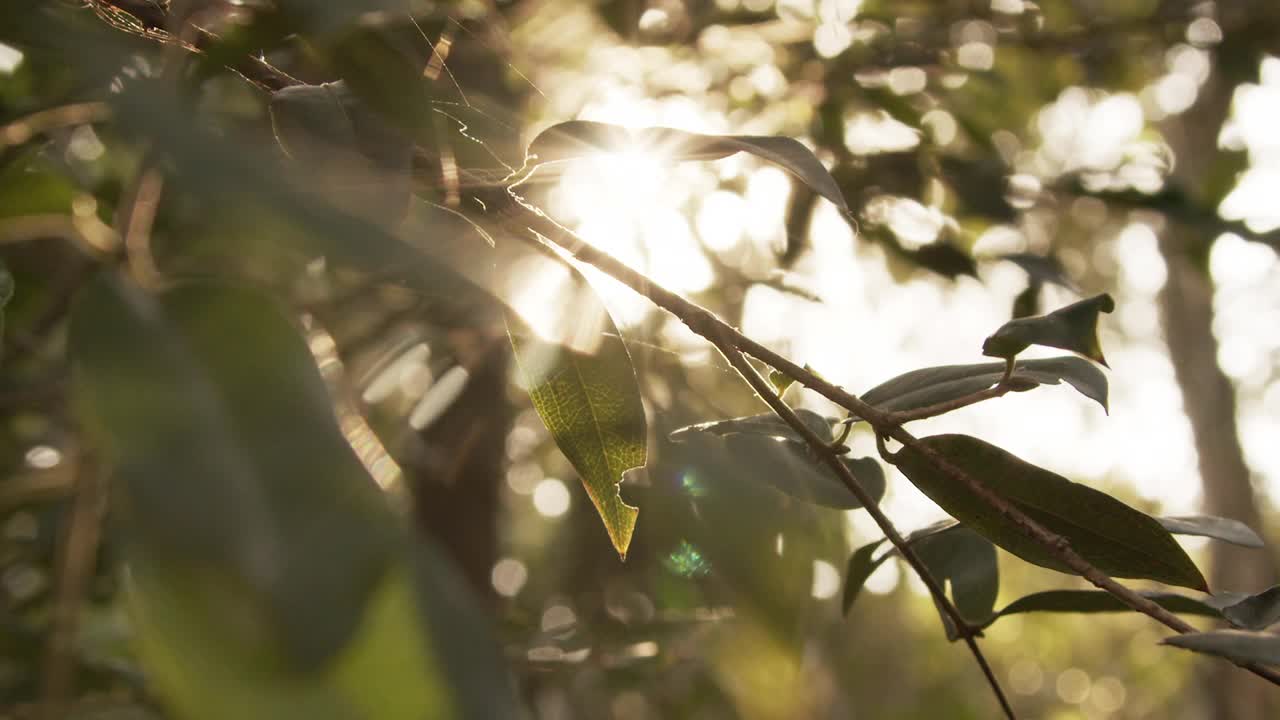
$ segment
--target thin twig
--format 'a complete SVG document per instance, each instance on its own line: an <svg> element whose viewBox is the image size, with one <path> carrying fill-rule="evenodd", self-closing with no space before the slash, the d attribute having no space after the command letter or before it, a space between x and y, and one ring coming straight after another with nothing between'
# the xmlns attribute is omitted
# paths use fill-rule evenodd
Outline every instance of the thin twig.
<svg viewBox="0 0 1280 720"><path fill-rule="evenodd" d="M908 422L935 417L984 401L1000 397L1018 388L1012 380L1016 362L1014 358L1008 358L1003 376L995 385L962 397L919 408L891 413L885 420L886 425L902 425Z"/></svg>
<svg viewBox="0 0 1280 720"><path fill-rule="evenodd" d="M865 490L829 445L811 430L780 397L770 385L750 364L743 353L722 337L709 339L765 403L780 417L797 432L858 500L892 544L925 584L935 600L954 624L959 635L965 641L1007 717L1014 720L1016 716L989 664L978 645L975 636L977 632L946 595L942 587L878 505L874 497Z"/></svg>
<svg viewBox="0 0 1280 720"><path fill-rule="evenodd" d="M44 717L50 720L62 717L75 683L77 635L81 608L93 574L106 504L105 482L97 465L86 454L77 459L75 489L67 529L63 537L56 583L56 595L52 607L41 677L41 704Z"/></svg>

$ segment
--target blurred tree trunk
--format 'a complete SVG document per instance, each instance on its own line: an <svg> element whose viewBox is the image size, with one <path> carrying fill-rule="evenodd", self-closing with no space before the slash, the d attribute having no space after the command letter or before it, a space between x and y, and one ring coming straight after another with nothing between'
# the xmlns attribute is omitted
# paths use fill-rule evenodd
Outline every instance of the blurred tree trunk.
<svg viewBox="0 0 1280 720"><path fill-rule="evenodd" d="M1167 268L1167 279L1158 300L1167 346L1195 441L1205 512L1239 520L1265 535L1265 529L1238 435L1235 388L1218 363L1218 342L1212 330L1214 288L1208 269L1209 250L1215 237L1202 228L1171 221L1159 246ZM1196 201L1216 206L1219 199L1206 197L1205 179L1211 176L1215 164L1226 160L1217 150L1217 138L1228 115L1236 85L1222 76L1223 53L1219 51L1214 70L1201 89L1196 103L1184 114L1174 117L1165 129L1177 163L1173 179ZM1238 720L1261 720L1276 716L1273 686L1225 662L1206 666L1206 682L1212 704L1211 717ZM1214 590L1258 591L1272 582L1276 572L1270 553L1217 542L1211 544L1210 584ZM1241 60L1236 56L1229 61L1233 65ZM1237 47L1225 51L1239 53Z"/></svg>

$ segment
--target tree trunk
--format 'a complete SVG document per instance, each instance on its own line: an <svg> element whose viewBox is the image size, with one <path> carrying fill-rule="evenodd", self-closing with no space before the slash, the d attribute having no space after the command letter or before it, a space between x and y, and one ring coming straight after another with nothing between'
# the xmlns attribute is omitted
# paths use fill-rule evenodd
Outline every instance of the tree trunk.
<svg viewBox="0 0 1280 720"><path fill-rule="evenodd" d="M1214 237L1205 230L1171 220L1161 239L1160 250L1167 268L1167 279L1158 301L1166 342L1196 446L1205 513L1236 519L1265 534L1248 467L1239 441L1234 387L1217 362L1218 342L1212 331L1214 291L1206 260ZM1216 141L1230 108L1235 85L1222 77L1222 68L1216 67L1202 88L1194 106L1165 125L1165 133L1174 151L1177 164L1173 179L1196 202L1216 205L1217 198L1205 198L1204 181L1219 158ZM1276 715L1273 686L1223 661L1205 665L1205 680L1211 701L1212 717L1239 720L1263 720ZM1257 591L1274 581L1275 569L1271 554L1214 541L1211 546L1209 581L1213 590Z"/></svg>

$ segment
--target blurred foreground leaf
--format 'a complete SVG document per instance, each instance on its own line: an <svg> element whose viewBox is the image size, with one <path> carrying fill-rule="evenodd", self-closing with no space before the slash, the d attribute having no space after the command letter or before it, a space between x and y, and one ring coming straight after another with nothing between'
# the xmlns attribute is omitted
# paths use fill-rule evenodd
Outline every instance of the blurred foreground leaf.
<svg viewBox="0 0 1280 720"><path fill-rule="evenodd" d="M801 436L775 414L768 413L688 426L671 433L671 440L688 444L704 456L704 465L713 472L771 487L795 499L837 509L854 509L862 507L855 495L838 479ZM884 470L874 458L842 458L841 460L865 490L878 501L885 492ZM796 413L803 423L824 441L831 441L831 421L809 410L799 408Z"/></svg>
<svg viewBox="0 0 1280 720"><path fill-rule="evenodd" d="M1219 610L1224 618L1237 627L1252 630L1260 630L1280 621L1280 584L1253 595L1241 593L1226 592L1218 593L1205 601Z"/></svg>
<svg viewBox="0 0 1280 720"><path fill-rule="evenodd" d="M1169 533L1154 519L1099 491L1076 483L1024 461L999 448L966 435L938 435L920 439L923 444L1001 496L1049 530L1066 538L1077 553L1107 574L1118 577L1141 578L1207 591L1204 577ZM938 471L921 452L906 446L897 455L898 467L919 489L960 522L976 530L1001 547L1028 562L1067 573L1073 572L963 484Z"/></svg>
<svg viewBox="0 0 1280 720"><path fill-rule="evenodd" d="M160 694L182 718L394 718L507 716L519 712L485 624L468 604L447 600L460 592L459 581L423 546L413 541L343 436L315 361L293 324L269 299L255 292L208 284L187 285L154 296L106 274L85 290L73 309L69 342L77 403L113 472L114 507L129 570L128 599L136 623L139 654Z"/></svg>

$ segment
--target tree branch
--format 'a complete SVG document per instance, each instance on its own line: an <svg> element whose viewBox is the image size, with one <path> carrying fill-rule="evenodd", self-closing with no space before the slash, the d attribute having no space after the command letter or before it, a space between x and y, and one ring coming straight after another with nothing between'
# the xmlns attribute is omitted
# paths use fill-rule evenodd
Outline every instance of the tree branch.
<svg viewBox="0 0 1280 720"><path fill-rule="evenodd" d="M762 400L795 431L799 434L818 456L835 474L849 491L855 496L892 544L922 580L935 600L955 625L958 633L968 646L1005 714L1011 720L1015 720L1016 716L991 668L976 641L977 631L961 614L923 562L876 503L875 499L860 484L829 444L816 435L782 400L773 388L750 364L745 355L724 337L709 339Z"/></svg>
<svg viewBox="0 0 1280 720"><path fill-rule="evenodd" d="M677 317L693 331L719 347L729 346L755 357L870 423L878 434L891 438L917 451L938 470L975 493L1028 537L1043 546L1054 557L1099 588L1111 594L1129 607L1152 618L1179 633L1196 632L1195 628L1155 603L1116 581L1080 556L1064 537L1047 529L989 488L980 480L966 473L896 423L894 414L879 409L750 339L709 311L669 290L605 252L582 241L571 232L513 193L515 199L535 216L529 229L545 237L578 260L594 266ZM1255 664L1244 664L1242 667L1280 686L1280 672ZM542 242L524 233L516 234L527 242Z"/></svg>

